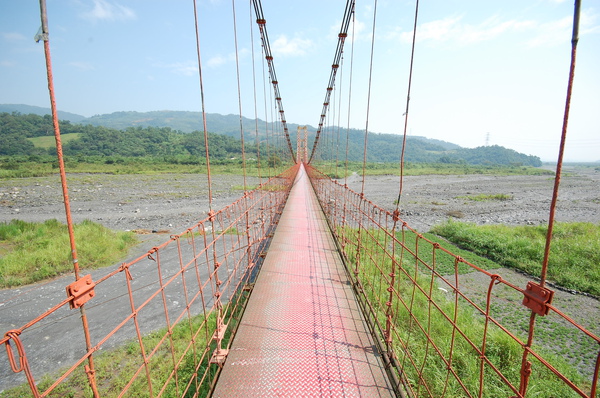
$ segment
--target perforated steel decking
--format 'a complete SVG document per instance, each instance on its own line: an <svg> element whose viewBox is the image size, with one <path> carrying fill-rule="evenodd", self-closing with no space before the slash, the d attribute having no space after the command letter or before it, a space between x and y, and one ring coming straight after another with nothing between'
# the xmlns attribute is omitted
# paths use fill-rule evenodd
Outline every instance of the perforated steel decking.
<svg viewBox="0 0 600 398"><path fill-rule="evenodd" d="M322 211L303 167L301 167L278 226L232 346L212 397L375 397L394 396L380 358L366 327Z"/></svg>

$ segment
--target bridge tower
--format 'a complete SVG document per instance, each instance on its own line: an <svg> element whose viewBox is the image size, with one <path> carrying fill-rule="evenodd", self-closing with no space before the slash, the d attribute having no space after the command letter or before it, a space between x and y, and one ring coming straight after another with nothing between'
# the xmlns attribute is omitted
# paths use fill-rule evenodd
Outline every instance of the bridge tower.
<svg viewBox="0 0 600 398"><path fill-rule="evenodd" d="M297 163L301 162L306 163L308 162L308 158L307 143L308 137L307 126L298 126L297 131L297 157L296 161Z"/></svg>

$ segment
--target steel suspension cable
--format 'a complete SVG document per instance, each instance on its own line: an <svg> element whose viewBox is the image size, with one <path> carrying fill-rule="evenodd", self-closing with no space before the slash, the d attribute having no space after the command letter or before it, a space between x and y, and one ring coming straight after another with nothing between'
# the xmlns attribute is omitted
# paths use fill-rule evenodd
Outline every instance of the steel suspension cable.
<svg viewBox="0 0 600 398"><path fill-rule="evenodd" d="M240 79L239 56L237 34L237 27L235 5L235 0L232 0L233 31L234 35L235 56L236 64L236 75L238 98L239 123L240 129L240 135L242 155L243 182L244 188L244 192L247 192L247 181L245 147L245 141L243 124L242 107L241 86Z"/></svg>
<svg viewBox="0 0 600 398"><path fill-rule="evenodd" d="M373 64L374 52L375 32L376 28L377 4L377 0L374 1L373 20L372 37L370 58L368 86L366 116L363 155L362 181L361 186L361 194L364 194L367 153L368 137L369 118L371 97L372 81Z"/></svg>
<svg viewBox="0 0 600 398"><path fill-rule="evenodd" d="M411 49L411 54L409 72L407 92L406 105L404 115L404 120L403 137L400 161L400 172L399 191L396 203L396 214L399 214L400 205L403 188L404 166L405 148L406 146L407 130L409 111L410 99L412 85L412 81L414 61L414 57L419 9L419 0L416 0L413 31L413 35Z"/></svg>
<svg viewBox="0 0 600 398"><path fill-rule="evenodd" d="M193 4L195 28L196 47L200 87L201 105L203 128L203 132L207 170L208 199L209 213L213 212L212 203L213 196L212 193L212 187L210 161L209 147L207 127L204 90L203 81L202 66L200 45L199 30L197 6L197 0L192 0Z"/></svg>
<svg viewBox="0 0 600 398"><path fill-rule="evenodd" d="M274 63L266 28L266 20L264 17L260 0L252 0L254 6L257 25L258 23L262 43L268 65L269 73L273 87L275 98L286 138L289 151L293 162L297 160L292 145L287 124L278 82L275 71Z"/></svg>
<svg viewBox="0 0 600 398"><path fill-rule="evenodd" d="M353 70L354 51L355 37L355 16L353 13L352 22L352 34L351 51L350 60L349 83L348 103L347 120L346 136L345 159L345 167L344 172L345 176L344 181L345 186L347 186L348 167L349 145L349 136L350 126L351 108L352 92Z"/></svg>
<svg viewBox="0 0 600 398"><path fill-rule="evenodd" d="M269 124L269 120L273 120L272 113L272 108L268 105L272 103L272 94L269 89L269 97L267 97L267 86L266 77L265 62L265 58L263 55L261 64L262 64L263 91L264 102L265 120L265 126L266 136L265 140L266 144L267 162L268 177L271 178L271 168L269 164L269 160L271 157L271 150L273 150L269 148L269 130L270 132ZM269 117L269 110L271 110L271 117ZM261 45L261 51L263 51L263 47ZM269 101L266 99L269 98Z"/></svg>
<svg viewBox="0 0 600 398"><path fill-rule="evenodd" d="M561 136L553 192L549 213L549 218L543 259L539 285L544 288L546 282L548 265L550 253L558 194L561 177L568 123L574 78L576 61L576 53L579 36L579 29L581 0L575 0L574 6L573 25L571 45L570 65ZM521 368L521 376L519 393L525 397L531 372L531 363L527 360L530 348L533 343L534 332L536 317L536 312L532 310L529 323L528 338L523 354ZM596 393L594 384L590 396L594 397Z"/></svg>
<svg viewBox="0 0 600 398"><path fill-rule="evenodd" d="M337 46L332 65L332 67L321 114L311 154L308 160L308 164L311 162L316 152L324 122L329 105L331 95L335 82L337 71L339 67L345 41L347 37L348 28L354 12L355 4L355 0L347 0L347 1L338 38Z"/></svg>
<svg viewBox="0 0 600 398"><path fill-rule="evenodd" d="M257 96L256 79L255 56L254 39L252 17L252 10L253 9L249 8L249 13L250 21L249 25L250 31L251 48L252 70L253 92L254 108L255 130L256 153L257 155L257 169L259 181L259 185L262 183L261 172L260 142L258 130L258 115Z"/></svg>
<svg viewBox="0 0 600 398"><path fill-rule="evenodd" d="M65 211L75 279L77 282L81 278L73 224L65 166L62 145L58 113L55 96L49 39L49 34L46 1L40 0L41 30L41 34L36 37L36 41L43 41L46 64L47 79L56 147L57 156L59 167ZM85 369L90 387L94 397L99 397L98 389L96 385L94 361L93 360L91 338L85 306L83 303L79 308L81 316L84 334L86 349L89 354L88 359L88 364ZM37 387L30 382L33 391L37 391Z"/></svg>
<svg viewBox="0 0 600 398"><path fill-rule="evenodd" d="M337 106L338 108L337 112L338 118L337 116L336 141L335 169L336 178L339 178L338 166L339 160L340 133L341 127L342 100L343 76L343 71L344 57L342 56L340 67L340 78L341 84L339 85Z"/></svg>

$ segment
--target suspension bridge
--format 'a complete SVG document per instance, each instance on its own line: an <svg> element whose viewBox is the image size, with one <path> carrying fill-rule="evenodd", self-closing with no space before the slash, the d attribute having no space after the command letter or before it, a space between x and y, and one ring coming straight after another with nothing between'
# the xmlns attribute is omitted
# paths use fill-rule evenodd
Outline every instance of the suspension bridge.
<svg viewBox="0 0 600 398"><path fill-rule="evenodd" d="M323 173L316 161L337 74L341 68L344 45L353 22L355 1L346 3L320 120L312 148L305 129L299 129L295 148L288 128L266 28L267 23L259 0L252 2L281 126L281 146L290 166L221 210L211 209L206 218L131 261L85 275L79 269L70 213L67 178L60 144L60 128L56 114L45 3L41 0L42 30L39 38L44 44L67 221L71 236L75 281L65 284L61 278L39 297L41 311L1 334L0 341L6 352L0 364L0 389L9 396L61 396L238 397L242 396L379 397L529 397L596 397L600 363L600 349L592 353L593 370L583 376L561 370L560 361L536 344L535 328L541 328L538 318L555 317L567 324L573 339L600 343L600 339L552 304L553 292L546 284L547 255L539 279L522 287L470 263L420 234L402 220L400 208L389 211ZM514 330L503 323L493 304L509 292L520 299L512 301L514 313L526 320L527 330ZM460 269L465 267L483 276L482 297L472 297L463 289ZM32 298L18 294L3 303L3 316L17 316ZM579 1L575 8L570 86L573 80ZM561 172L559 163L549 226L551 230ZM205 124L205 144L210 188L210 156ZM562 139L566 133L567 107ZM402 173L398 205L402 193Z"/></svg>

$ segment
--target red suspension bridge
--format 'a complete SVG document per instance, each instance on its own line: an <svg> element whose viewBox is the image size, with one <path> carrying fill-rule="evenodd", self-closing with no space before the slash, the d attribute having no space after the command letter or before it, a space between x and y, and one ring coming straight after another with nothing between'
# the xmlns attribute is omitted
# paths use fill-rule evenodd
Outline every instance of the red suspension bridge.
<svg viewBox="0 0 600 398"><path fill-rule="evenodd" d="M41 0L42 32L39 38L44 44L65 205L75 267L75 282L56 286L43 299L47 309L0 335L5 354L0 363L0 391L23 384L31 396L138 396L161 397L315 396L488 397L569 396L596 397L600 363L600 348L592 353L594 369L585 375L560 370L559 360L535 343L540 317L560 318L568 326L573 340L589 340L598 346L600 339L552 304L553 292L546 284L550 238L559 186L568 114L567 104L555 189L549 219L549 237L540 279L521 286L468 262L421 235L404 222L399 208L388 212L345 185L326 176L316 163L337 74L341 69L345 43L353 23L355 1L347 1L318 128L312 148L304 131L300 128L296 148L292 146L260 0L252 3L282 128L277 138L271 137L271 145L294 164L221 210L212 210L212 192L209 196L209 216L132 261L84 276L79 268L70 215L67 179L60 145L60 130L56 114L45 3ZM519 297L511 302L515 313L527 320L527 330L513 330L504 324L493 308L501 293ZM464 267L483 275L482 298L470 296L463 287L460 271ZM576 53L579 1L575 8L572 60L567 101L569 105ZM30 299L18 295L3 307L15 312ZM111 353L121 349L129 354L116 364ZM211 177L209 145L205 138L209 186ZM402 194L402 158L398 205ZM199 44L197 57L202 72Z"/></svg>

